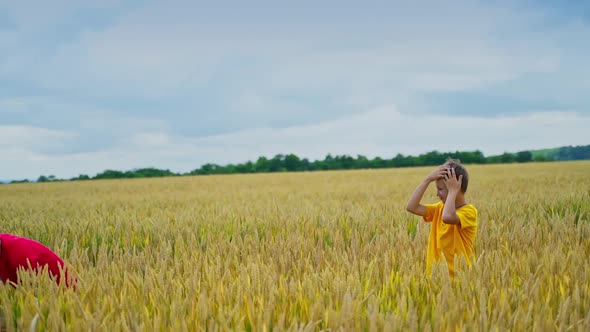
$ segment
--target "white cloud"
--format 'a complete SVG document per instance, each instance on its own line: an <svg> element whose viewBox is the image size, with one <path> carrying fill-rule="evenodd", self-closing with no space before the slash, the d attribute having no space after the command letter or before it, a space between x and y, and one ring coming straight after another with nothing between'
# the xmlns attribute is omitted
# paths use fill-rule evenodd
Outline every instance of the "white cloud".
<svg viewBox="0 0 590 332"><path fill-rule="evenodd" d="M72 0L56 0L49 2L31 0L9 1L0 1L0 8L7 17L10 18L10 22L14 24L16 29L29 33L45 29L50 29L54 27L78 12L85 9L89 10L112 9L122 6L122 2L118 0L87 1L83 2Z"/></svg>
<svg viewBox="0 0 590 332"><path fill-rule="evenodd" d="M166 133L160 132L149 133L143 132L133 135L130 141L133 147L140 148L151 148L166 147L171 144L170 138Z"/></svg>
<svg viewBox="0 0 590 332"><path fill-rule="evenodd" d="M72 134L67 132L27 126L14 126L0 125L0 147L4 148L11 147L15 147L32 149L48 147L52 145L61 144L64 140L72 137Z"/></svg>
<svg viewBox="0 0 590 332"><path fill-rule="evenodd" d="M260 155L292 152L308 158L323 158L326 153L391 157L395 153L415 154L431 150L480 149L489 154L526 149L588 143L585 135L588 117L582 115L590 106L587 62L590 48L579 41L590 39L589 25L582 21L552 23L553 13L510 2L493 4L468 1L436 3L406 2L390 2L379 8L366 4L326 2L309 7L304 3L254 5L237 3L230 10L186 2L181 5L159 2L125 5L117 1L83 4L65 0L48 5L10 2L0 5L9 23L0 29L0 82L9 88L0 91L0 145L7 151L1 158L2 172L18 178L21 173L34 178L43 172L65 177L85 173L94 174L108 168L123 169L152 166L188 171L206 162L228 163L254 159ZM570 110L562 113L535 113L536 107ZM479 117L466 109L485 109L487 118ZM523 114L493 117L518 108ZM460 132L459 139L449 138L449 132ZM446 115L455 113L472 114L461 117Z"/></svg>
<svg viewBox="0 0 590 332"><path fill-rule="evenodd" d="M398 153L415 155L436 149L440 151L473 150L482 150L486 155L499 154L505 151L515 151L576 144L589 144L585 128L590 125L590 117L572 112L554 112L532 113L495 118L470 116L452 116L444 115L423 117L412 113L399 112L394 106L385 106L363 113L336 120L313 125L280 129L269 129L251 130L197 140L204 145L222 147L228 156L238 155L250 154L243 160L250 159L260 154L270 155L291 152L316 159L324 157L326 153L391 157Z"/></svg>
<svg viewBox="0 0 590 332"><path fill-rule="evenodd" d="M3 114L5 115L10 114L20 114L25 113L28 109L28 104L25 99L17 98L11 98L7 99L0 99L0 115Z"/></svg>
<svg viewBox="0 0 590 332"><path fill-rule="evenodd" d="M381 10L397 14L394 19L379 17L374 21L350 21L349 13L338 11L326 22L327 16L304 23L285 16L284 12L275 9L267 13L248 12L237 19L225 11L154 3L132 12L104 29L81 33L78 38L61 45L46 60L32 59L27 62L34 64L29 78L48 87L107 96L132 96L144 98L171 96L191 100L191 94L221 75L233 85L239 81L237 96L245 89L273 95L284 93L306 95L314 91L343 92L361 95L375 89L407 89L413 91L454 91L480 87L487 84L513 78L530 71L553 70L559 62L559 54L543 33L533 31L525 24L535 22L541 18L528 14L516 13L504 8L465 2L449 8L445 5L437 6L426 12L419 5L393 4ZM512 26L522 27L499 40L498 31ZM523 35L527 40L526 47L518 46ZM309 15L308 11L297 11L298 15ZM413 13L411 20L403 17ZM554 40L563 35L551 35ZM213 20L207 13L217 16ZM321 15L329 14L320 10Z"/></svg>
<svg viewBox="0 0 590 332"><path fill-rule="evenodd" d="M36 129L13 129L12 144L0 165L0 173L5 178L21 178L25 176L35 180L41 174L49 174L64 178L76 176L80 173L94 175L107 169L129 170L134 168L155 167L180 172L188 172L207 162L222 164L255 161L260 155L271 157L279 153L293 153L313 160L324 158L327 153L390 158L396 154L415 155L434 150L443 152L452 151L482 150L486 155L568 145L584 145L589 143L586 129L590 126L590 116L569 112L536 113L490 118L454 116L421 117L413 114L398 111L395 106L390 105L377 108L368 112L318 124L281 129L263 128L201 138L176 136L163 132L145 132L129 135L129 139L114 148L93 153L80 153L53 155L30 152L29 145L17 143L15 137L23 137L31 133L37 138L60 137L64 134Z"/></svg>

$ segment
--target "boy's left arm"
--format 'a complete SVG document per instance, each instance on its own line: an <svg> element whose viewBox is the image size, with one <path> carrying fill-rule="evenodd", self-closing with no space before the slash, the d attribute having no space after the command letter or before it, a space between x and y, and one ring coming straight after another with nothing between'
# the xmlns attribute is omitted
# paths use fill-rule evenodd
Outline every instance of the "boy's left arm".
<svg viewBox="0 0 590 332"><path fill-rule="evenodd" d="M442 219L444 223L448 224L452 224L456 225L461 223L460 219L456 212L456 207L455 203L457 195L461 187L463 176L460 174L458 180L453 168L448 168L448 174L444 178L447 188L448 193L442 214Z"/></svg>

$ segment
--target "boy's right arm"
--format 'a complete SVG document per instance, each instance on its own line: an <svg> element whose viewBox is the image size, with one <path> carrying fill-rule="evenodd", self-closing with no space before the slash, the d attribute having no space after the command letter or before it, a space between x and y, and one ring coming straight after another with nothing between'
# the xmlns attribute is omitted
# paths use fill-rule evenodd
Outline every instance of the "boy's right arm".
<svg viewBox="0 0 590 332"><path fill-rule="evenodd" d="M424 179L418 186L412 194L406 205L406 209L407 211L420 216L425 216L427 211L425 205L419 204L427 188L431 182L435 181L443 176L446 172L446 166L442 165L433 171L427 176Z"/></svg>

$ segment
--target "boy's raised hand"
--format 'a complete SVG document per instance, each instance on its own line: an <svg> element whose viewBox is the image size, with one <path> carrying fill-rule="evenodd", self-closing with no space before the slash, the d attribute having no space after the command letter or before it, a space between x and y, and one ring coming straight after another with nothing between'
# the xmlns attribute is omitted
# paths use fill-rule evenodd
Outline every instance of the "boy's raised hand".
<svg viewBox="0 0 590 332"><path fill-rule="evenodd" d="M424 179L428 181L428 182L432 182L444 177L447 173L447 168L449 168L445 165L441 165L434 170Z"/></svg>
<svg viewBox="0 0 590 332"><path fill-rule="evenodd" d="M463 175L459 175L459 178L457 178L455 171L452 167L445 169L445 173L443 176L443 180L445 183L447 187L448 192L458 192L461 188L462 181L463 177Z"/></svg>

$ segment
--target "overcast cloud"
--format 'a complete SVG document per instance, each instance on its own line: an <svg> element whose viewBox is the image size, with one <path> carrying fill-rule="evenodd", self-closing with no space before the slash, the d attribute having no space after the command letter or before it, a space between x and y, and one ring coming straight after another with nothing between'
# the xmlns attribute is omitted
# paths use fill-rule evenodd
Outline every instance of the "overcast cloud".
<svg viewBox="0 0 590 332"><path fill-rule="evenodd" d="M233 2L203 5L190 1L156 2L149 1L49 2L0 1L0 179L35 179L41 174L67 178L83 174L93 175L106 169L165 168L177 172L188 172L208 162L220 164L242 162L280 153L292 153L315 160L333 154L392 157L399 153L415 155L431 151L480 150L487 155L519 150L590 144L590 96L590 67L586 66L590 53L590 5L558 4L543 1L497 2L458 1L300 2L287 5L269 1Z"/></svg>

